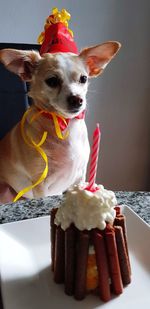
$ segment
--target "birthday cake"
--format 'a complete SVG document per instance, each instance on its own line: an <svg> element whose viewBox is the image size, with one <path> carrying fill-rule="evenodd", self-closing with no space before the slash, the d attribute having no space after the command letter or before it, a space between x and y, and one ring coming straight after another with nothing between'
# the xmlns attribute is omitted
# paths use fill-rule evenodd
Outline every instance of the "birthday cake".
<svg viewBox="0 0 150 309"><path fill-rule="evenodd" d="M114 192L105 189L102 185L98 185L94 192L88 191L85 184L79 184L71 187L67 192L59 208L52 209L51 214L51 244L52 270L54 273L54 281L57 283L64 283L65 287L65 293L69 295L73 295L77 300L81 300L85 298L86 294L93 292L101 297L99 298L105 302L110 300L113 294L118 295L123 292L123 287L131 282L131 271L127 243L127 237L125 217L121 212L116 199Z"/></svg>

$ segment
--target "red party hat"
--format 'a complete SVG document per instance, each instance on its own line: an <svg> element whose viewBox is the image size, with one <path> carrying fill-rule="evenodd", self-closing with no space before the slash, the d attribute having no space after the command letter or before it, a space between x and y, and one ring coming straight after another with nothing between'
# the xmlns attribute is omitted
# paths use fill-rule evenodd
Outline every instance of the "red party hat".
<svg viewBox="0 0 150 309"><path fill-rule="evenodd" d="M61 10L63 11L57 11L59 10L55 7L52 11L52 15L49 16L46 20L45 27L44 25L44 30L40 35L38 38L38 43L41 44L40 54L47 53L68 52L75 53L73 54L78 54L78 50L76 44L73 39L73 33L68 27L68 20L70 20L71 15L64 9Z"/></svg>

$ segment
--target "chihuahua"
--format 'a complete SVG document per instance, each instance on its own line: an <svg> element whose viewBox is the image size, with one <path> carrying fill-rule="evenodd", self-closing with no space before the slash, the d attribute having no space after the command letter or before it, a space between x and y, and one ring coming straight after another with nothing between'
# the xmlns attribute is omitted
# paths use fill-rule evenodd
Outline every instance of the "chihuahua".
<svg viewBox="0 0 150 309"><path fill-rule="evenodd" d="M25 127L28 136L32 137L35 143L38 143L44 131L48 132L47 137L42 147L48 158L48 170L47 177L41 182L23 195L24 198L36 198L62 194L71 185L85 180L86 170L90 152L88 138L87 130L83 115L86 108L86 96L88 88L88 80L92 77L96 77L101 74L106 66L116 54L120 48L120 43L111 41L96 46L83 49L79 55L68 53L48 53L41 55L35 51L29 51L6 49L0 51L0 60L6 67L9 70L20 76L22 80L30 82L30 88L29 95L33 100L33 102L30 113L26 116ZM44 162L39 154L34 147L30 147L24 140L21 133L20 122L0 141L0 202L10 202L16 194L24 188L34 184L43 172L44 168ZM55 131L54 122L45 116L46 112L51 113L55 113L68 120L69 119L67 126L63 133L68 130L68 137L64 139L59 139ZM31 123L31 118L41 110L46 111Z"/></svg>

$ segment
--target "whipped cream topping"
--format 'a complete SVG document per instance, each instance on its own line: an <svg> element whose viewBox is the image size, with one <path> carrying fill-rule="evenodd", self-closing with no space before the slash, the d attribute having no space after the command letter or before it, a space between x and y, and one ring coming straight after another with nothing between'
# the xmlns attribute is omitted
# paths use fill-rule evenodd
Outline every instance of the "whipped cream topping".
<svg viewBox="0 0 150 309"><path fill-rule="evenodd" d="M106 190L103 185L98 185L98 190L94 192L91 192L87 190L84 190L85 185L79 184L80 185L75 185L70 188L67 192L63 201L56 214L55 221L55 225L61 225L62 230L66 230L72 222L80 230L90 230L94 228L97 228L101 230L105 229L107 222L112 224L115 218L116 212L114 208L117 204L117 201L114 192L109 190Z"/></svg>

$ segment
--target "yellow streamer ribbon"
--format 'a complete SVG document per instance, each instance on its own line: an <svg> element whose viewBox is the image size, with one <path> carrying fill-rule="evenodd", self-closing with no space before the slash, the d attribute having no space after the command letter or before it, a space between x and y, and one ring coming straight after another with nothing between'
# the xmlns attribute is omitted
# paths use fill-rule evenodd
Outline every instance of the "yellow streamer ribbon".
<svg viewBox="0 0 150 309"><path fill-rule="evenodd" d="M43 172L38 180L33 184L21 190L17 195L14 200L15 203L19 198L20 198L27 192L31 190L39 184L47 177L48 171L48 159L46 154L42 148L41 147L44 143L47 137L48 132L46 131L44 131L43 135L39 143L38 144L36 143L35 142L30 135L28 137L25 133L24 127L26 119L31 110L32 109L28 109L24 114L21 121L21 133L24 140L26 144L30 147L34 148L41 156L45 163L45 167ZM64 117L53 112L49 112L44 110L42 110L33 115L33 116L30 121L30 123L31 123L37 119L41 114L46 112L47 113L51 115L53 119L55 130L57 137L63 140L67 138L69 133L68 131L63 135L61 131L57 117L61 118L65 125L67 126L67 123Z"/></svg>
<svg viewBox="0 0 150 309"><path fill-rule="evenodd" d="M56 113L52 112L51 115L52 115L55 128L56 133L58 138L64 140L62 139L66 139L67 138L69 133L68 130L63 136L58 122L58 117L57 119L58 115ZM66 126L67 126L67 123L64 117L60 115L59 114L59 118L61 118Z"/></svg>

